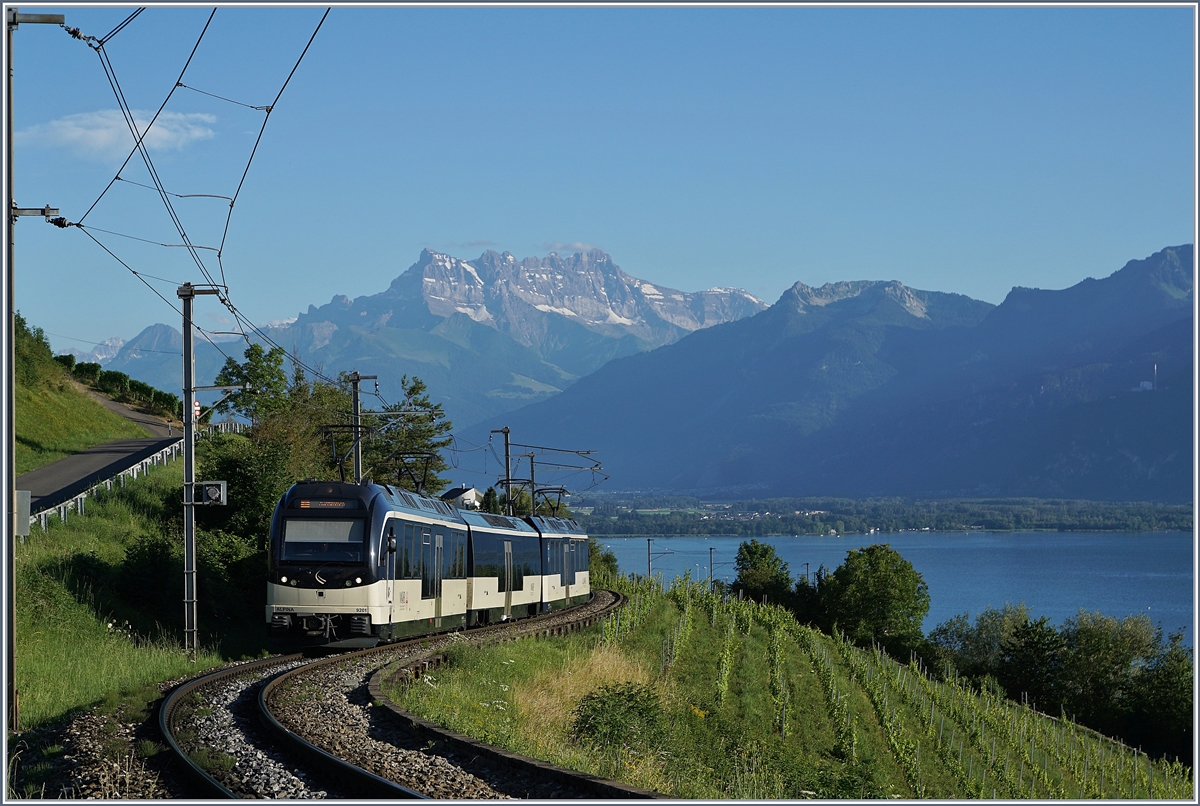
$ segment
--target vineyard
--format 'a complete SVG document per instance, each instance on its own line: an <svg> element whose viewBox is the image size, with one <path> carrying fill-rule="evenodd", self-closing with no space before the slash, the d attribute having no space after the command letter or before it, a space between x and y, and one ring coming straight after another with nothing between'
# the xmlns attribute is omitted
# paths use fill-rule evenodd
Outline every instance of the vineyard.
<svg viewBox="0 0 1200 806"><path fill-rule="evenodd" d="M531 642L515 651L512 645L458 651L433 680L392 694L405 707L457 730L498 742L515 751L682 798L864 798L871 797L1021 799L1193 799L1191 768L1154 759L1076 724L972 688L957 679L936 679L916 661L900 662L878 649L856 647L835 632L831 637L799 623L787 609L712 595L705 585L680 578L664 593L656 581L621 579L620 584L631 603L594 630L562 642ZM605 693L642 697L636 742L609 728L600 739L579 727L586 710L586 725L603 724L605 706L618 713L618 703ZM505 725L489 724L489 713Z"/></svg>

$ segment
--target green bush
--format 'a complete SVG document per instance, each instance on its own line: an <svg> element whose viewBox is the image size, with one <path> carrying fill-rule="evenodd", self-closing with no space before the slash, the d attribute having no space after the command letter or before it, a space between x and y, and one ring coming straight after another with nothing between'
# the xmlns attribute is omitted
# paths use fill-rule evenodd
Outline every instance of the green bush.
<svg viewBox="0 0 1200 806"><path fill-rule="evenodd" d="M131 379L124 373L117 371L106 370L99 373L97 385L101 391L118 396L123 396L129 392Z"/></svg>
<svg viewBox="0 0 1200 806"><path fill-rule="evenodd" d="M76 379L83 383L91 385L96 385L102 370L101 364L93 362L82 362L75 364L73 371Z"/></svg>
<svg viewBox="0 0 1200 806"><path fill-rule="evenodd" d="M662 711L658 696L651 687L644 684L627 682L616 684L607 684L584 696L573 714L572 738L601 748L618 747L644 748L656 745L663 736Z"/></svg>

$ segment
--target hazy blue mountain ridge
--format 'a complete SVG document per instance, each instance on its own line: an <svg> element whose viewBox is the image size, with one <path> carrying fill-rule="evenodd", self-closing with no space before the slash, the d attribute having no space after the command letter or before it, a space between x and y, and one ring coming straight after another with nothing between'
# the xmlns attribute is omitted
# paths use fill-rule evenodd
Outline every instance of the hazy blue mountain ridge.
<svg viewBox="0 0 1200 806"><path fill-rule="evenodd" d="M617 489L656 487L726 494L833 495L1037 495L1119 500L1187 501L1191 496L1192 247L1185 244L1133 262L1103 280L1090 279L1062 291L1014 289L999 307L952 295L924 293L886 282L837 283L814 290L798 283L769 309L755 316L693 334L668 347L612 362L556 397L481 425L481 429L508 423L530 442L598 449ZM1129 391L1152 376L1154 362L1159 364L1159 390L1145 393Z"/></svg>

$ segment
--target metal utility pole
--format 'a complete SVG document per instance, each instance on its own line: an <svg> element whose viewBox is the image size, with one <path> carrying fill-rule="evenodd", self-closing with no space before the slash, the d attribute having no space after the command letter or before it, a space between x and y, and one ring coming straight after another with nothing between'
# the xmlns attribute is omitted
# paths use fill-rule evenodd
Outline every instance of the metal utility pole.
<svg viewBox="0 0 1200 806"><path fill-rule="evenodd" d="M7 74L6 80L7 145L5 179L9 213L6 217L6 275L3 289L4 337L4 370L3 415L6 434L15 435L15 352L14 255L15 225L18 215L44 215L48 221L59 214L58 210L48 206L39 210L17 208L13 186L14 138L13 107L13 31L22 23L63 25L65 18L60 14L20 14L16 7L7 9L5 50ZM18 701L15 680L15 627L14 608L16 512L14 442L10 441L4 448L4 477L0 489L5 516L3 530L6 549L6 696L8 727L10 734L18 730Z"/></svg>
<svg viewBox="0 0 1200 806"><path fill-rule="evenodd" d="M362 446L360 428L361 407L359 383L363 380L375 380L378 376L372 375L361 375L356 371L350 373L348 377L352 386L352 399L353 403L352 414L353 436L353 478L356 485L362 483Z"/></svg>
<svg viewBox="0 0 1200 806"><path fill-rule="evenodd" d="M709 570L709 590L711 593L713 581L713 556L715 549L714 547L710 547L709 550L710 555Z"/></svg>
<svg viewBox="0 0 1200 806"><path fill-rule="evenodd" d="M194 498L195 470L196 404L194 344L193 339L193 300L196 295L215 295L219 293L217 288L199 288L189 283L185 283L177 289L177 295L183 302L183 359L184 479L183 498L185 609L185 647L193 659L197 658L199 646L197 623L197 566Z"/></svg>
<svg viewBox="0 0 1200 806"><path fill-rule="evenodd" d="M507 425L501 429L492 430L490 433L502 433L504 437L505 471L505 479L504 483L506 499L506 515L513 516L513 505L511 493L511 475L510 452L510 430Z"/></svg>
<svg viewBox="0 0 1200 806"><path fill-rule="evenodd" d="M531 506L531 516L536 516L536 490L534 464L535 453L521 454L529 458L530 464L530 484Z"/></svg>

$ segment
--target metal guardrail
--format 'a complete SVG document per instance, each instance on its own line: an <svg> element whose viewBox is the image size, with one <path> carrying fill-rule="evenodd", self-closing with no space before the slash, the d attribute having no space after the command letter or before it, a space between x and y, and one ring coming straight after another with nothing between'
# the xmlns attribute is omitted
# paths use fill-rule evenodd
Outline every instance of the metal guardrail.
<svg viewBox="0 0 1200 806"><path fill-rule="evenodd" d="M183 452L183 440L181 436L176 442L152 455L136 461L129 466L106 478L100 479L92 486L67 500L30 514L29 519L30 526L38 524L43 531L47 531L50 514L57 514L60 520L65 523L69 512L73 510L78 515L85 515L85 500L97 493L102 488L110 492L115 481L123 488L127 479L136 479L148 472L151 467L167 464L179 457ZM197 440L216 434L239 433L246 429L245 424L238 422L218 422L197 433Z"/></svg>

